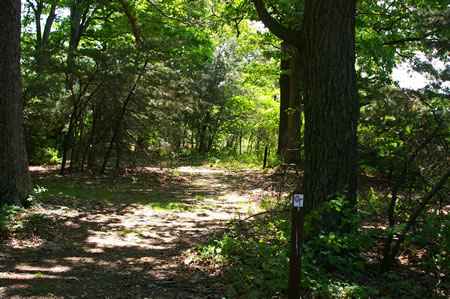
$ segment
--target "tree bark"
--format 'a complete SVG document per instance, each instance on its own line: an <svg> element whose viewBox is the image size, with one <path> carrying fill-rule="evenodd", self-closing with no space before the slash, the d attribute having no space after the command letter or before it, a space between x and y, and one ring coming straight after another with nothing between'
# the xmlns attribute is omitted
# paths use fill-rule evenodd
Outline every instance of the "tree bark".
<svg viewBox="0 0 450 299"><path fill-rule="evenodd" d="M356 182L357 142L356 133L359 114L359 102L356 83L355 60L355 20L356 0L309 0L305 2L303 28L299 31L294 31L284 27L268 13L262 0L253 0L254 5L261 20L269 29L272 33L298 50L301 57L300 63L295 65L303 75L303 87L303 97L305 113L305 172L303 186L305 193L305 208L307 212L321 207L324 202L334 198L339 195L345 196L352 206L356 204ZM324 216L322 223L317 226L324 230L333 231L338 229L339 215L335 217Z"/></svg>
<svg viewBox="0 0 450 299"><path fill-rule="evenodd" d="M42 12L47 8L42 0L36 2L36 6L29 0L26 2L28 2L33 11L35 16L36 36L35 55L37 66L39 71L42 71L48 61L49 56L46 50L48 46L50 34L53 23L56 18L56 4L54 3L50 5L50 12L47 17L44 28L44 32L42 32L41 22L42 16Z"/></svg>
<svg viewBox="0 0 450 299"><path fill-rule="evenodd" d="M202 153L206 153L207 151L207 144L208 136L208 131L210 131L210 123L211 119L209 111L206 114L205 119L201 122L199 130L199 152Z"/></svg>
<svg viewBox="0 0 450 299"><path fill-rule="evenodd" d="M300 163L301 159L301 132L302 98L301 92L303 83L303 68L300 51L295 47L291 52L290 71L291 69L289 87L289 105L290 113L288 113L288 129L287 146L288 150L285 157L285 163Z"/></svg>
<svg viewBox="0 0 450 299"><path fill-rule="evenodd" d="M339 194L346 197L353 206L356 202L357 126L359 114L359 102L357 90L355 67L355 10L356 0L312 0L305 3L304 31L304 76L305 80L304 93L305 115L305 173L304 177L305 199L305 206L307 210L316 209L321 206L324 202L334 198ZM322 225L325 230L335 231L340 220L333 217L327 217Z"/></svg>
<svg viewBox="0 0 450 299"><path fill-rule="evenodd" d="M285 154L287 149L288 137L288 118L287 109L289 108L290 86L289 88L290 78L289 72L290 70L290 60L286 42L282 42L282 56L280 64L280 69L281 73L279 78L280 92L280 110L279 133L277 154L281 155Z"/></svg>
<svg viewBox="0 0 450 299"><path fill-rule="evenodd" d="M271 16L265 7L263 0L252 0L257 11L259 17L264 24L273 34L282 39L285 47L289 46L291 50L289 85L289 103L287 108L290 110L287 116L286 132L286 150L289 149L286 153L285 158L285 163L298 163L301 159L300 153L301 141L300 131L301 125L301 98L300 93L302 82L303 67L301 57L303 49L304 37L303 31L296 31L285 27ZM280 111L280 122L282 116ZM280 134L282 132L280 126Z"/></svg>
<svg viewBox="0 0 450 299"><path fill-rule="evenodd" d="M70 91L73 104L73 110L70 117L68 132L64 135L62 159L60 174L64 175L65 171L65 167L67 160L68 151L72 146L73 139L74 137L73 132L75 124L87 104L82 101L84 92L87 90L87 86L81 89L81 82L80 84L79 93L76 97L74 88L75 84L75 79L73 75L76 69L75 56L76 58L76 52L82 36L89 25L97 8L95 8L90 16L88 16L90 3L83 12L82 0L74 0L70 9L70 33L69 46L67 55L66 82L66 89Z"/></svg>
<svg viewBox="0 0 450 299"><path fill-rule="evenodd" d="M4 0L0 12L0 204L5 204L28 205L27 199L32 190L31 179L28 170L28 164L25 143L23 123L23 102L21 88L21 80L20 57L21 4L20 0Z"/></svg>

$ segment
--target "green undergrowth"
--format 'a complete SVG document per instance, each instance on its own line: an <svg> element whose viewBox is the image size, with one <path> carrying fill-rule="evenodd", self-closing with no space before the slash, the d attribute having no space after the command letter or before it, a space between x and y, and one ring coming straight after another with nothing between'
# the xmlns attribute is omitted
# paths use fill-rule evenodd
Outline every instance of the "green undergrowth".
<svg viewBox="0 0 450 299"><path fill-rule="evenodd" d="M434 264L429 264L425 255L422 261L411 266L397 264L396 271L381 274L377 258L373 258L382 248L379 238L375 239L371 236L380 236L381 231L374 231L371 227L379 225L376 218L371 218L374 207L383 206L379 201L384 200L370 193L367 200L377 201L368 206L364 205L357 211L348 207L346 200L340 196L326 203L319 209L310 213L305 218L303 251L302 258L302 298L415 298L419 297L438 298L443 294L436 290L436 285L443 283L439 277L440 273L445 273L447 259L445 258L448 229L437 230L432 224L432 217L422 223L423 229L411 239L407 238L405 250L414 250L418 255L427 252L417 246L423 238L438 237L443 234L441 247L435 247ZM231 286L246 298L286 298L287 292L289 265L290 235L290 214L286 212L277 214L269 213L254 218L252 222L236 220L228 231L212 241L186 253L190 259L199 265L211 266L215 269L222 268ZM313 230L314 224L340 213L341 224L334 232L326 232L322 230ZM423 270L422 275L417 272L418 266ZM436 267L442 270L436 272Z"/></svg>
<svg viewBox="0 0 450 299"><path fill-rule="evenodd" d="M142 175L134 175L118 177L106 176L101 176L97 177L80 175L73 179L62 177L51 177L37 178L33 181L43 187L46 191L36 196L36 201L53 205L60 205L71 208L80 209L89 209L107 205L120 205L127 206L131 209L140 209L145 208L168 212L191 212L204 213L205 210L210 210L218 207L206 201L207 198L214 197L207 192L205 194L199 193L196 188L184 183L179 183L170 181L170 187L166 188L162 187L160 183L155 182L154 178ZM165 177L178 176L176 169L172 170L168 170ZM192 202L194 195L196 200L195 206Z"/></svg>
<svg viewBox="0 0 450 299"><path fill-rule="evenodd" d="M58 198L62 204L64 201L87 200L94 200L100 202L113 202L121 195L116 191L106 187L98 187L92 188L88 186L83 186L79 184L73 183L67 183L63 181L51 180L40 180L39 183L46 187L49 191L47 193L40 196L40 200L44 201L50 200L54 198Z"/></svg>
<svg viewBox="0 0 450 299"><path fill-rule="evenodd" d="M38 200L44 202L56 202L60 205L73 206L76 208L80 202L103 205L104 204L120 204L136 206L141 206L158 210L172 211L173 210L189 210L188 204L184 202L189 197L185 193L174 190L172 196L166 192L162 192L159 187L154 182L142 177L134 176L117 180L108 177L96 178L84 178L77 181L67 181L63 178L45 178L37 179L34 181L46 188L47 192L39 195Z"/></svg>
<svg viewBox="0 0 450 299"><path fill-rule="evenodd" d="M5 204L0 206L0 240L5 240L13 236L16 236L22 239L30 236L34 234L41 235L39 234L44 234L50 230L53 224L52 220L44 215L32 212L32 211L18 206Z"/></svg>
<svg viewBox="0 0 450 299"><path fill-rule="evenodd" d="M173 200L166 195L156 192L137 190L112 189L103 187L89 188L76 184L66 185L62 183L52 182L47 183L43 183L49 190L47 194L40 196L40 200L44 202L48 201L55 200L62 205L67 205L77 207L77 202L88 202L92 204L126 204L141 207L145 207L157 210L170 211L186 211L190 209L188 204L180 201L176 198Z"/></svg>
<svg viewBox="0 0 450 299"><path fill-rule="evenodd" d="M199 246L197 251L189 253L199 263L224 268L230 281L234 288L244 295L250 298L273 298L284 297L287 293L287 287L289 267L290 226L290 217L288 213L283 213L276 218L268 219L262 219L252 222L236 221L232 229L217 239L212 241L208 244ZM367 235L355 230L344 233L329 233L321 232L314 236L309 228L316 217L328 210L338 210L346 216L350 213L349 208L343 208L343 201L337 200L329 203L327 207L305 218L305 241L303 249L302 270L302 291L305 298L313 296L340 298L354 297L359 298L365 298L378 295L378 291L369 287L359 284L357 278L362 275L365 267L363 253L371 245L371 240ZM359 213L351 221L355 222L359 221Z"/></svg>
<svg viewBox="0 0 450 299"><path fill-rule="evenodd" d="M251 153L253 154L244 153L240 154L223 152L221 153L218 152L208 153L209 154L193 153L180 157L180 161L188 161L190 165L205 166L222 168L229 169L236 171L247 169L263 168L263 153ZM282 158L275 154L269 154L266 163L266 168L270 169L279 166L282 162Z"/></svg>

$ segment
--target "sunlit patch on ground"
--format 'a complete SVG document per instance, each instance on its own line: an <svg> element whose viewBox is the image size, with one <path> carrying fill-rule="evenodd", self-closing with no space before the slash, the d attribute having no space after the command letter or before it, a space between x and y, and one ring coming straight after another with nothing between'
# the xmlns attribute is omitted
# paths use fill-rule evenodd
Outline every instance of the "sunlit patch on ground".
<svg viewBox="0 0 450 299"><path fill-rule="evenodd" d="M225 171L221 169L207 168L199 168L184 166L185 167L181 167L177 168L177 171L181 173L196 174L224 174L225 172Z"/></svg>
<svg viewBox="0 0 450 299"><path fill-rule="evenodd" d="M135 175L129 183L120 181L104 186L106 178L79 177L77 184L64 184L65 177L44 178L49 168L36 167L31 170L39 176L43 184L50 181L48 193L40 207L36 207L36 212L50 217L54 222L53 229L45 236L35 236L35 240L17 240L4 245L6 250L0 257L0 279L4 285L0 285L0 296L26 295L43 296L50 294L55 296L94 297L115 296L119 293L131 297L141 296L148 297L167 295L167 286L182 294L210 294L205 285L220 284L217 277L195 271L181 263L179 257L183 251L205 241L207 237L226 228L229 220L243 217L259 209L251 197L259 193L244 183L239 175L230 174L223 170L204 168L182 167L170 172L154 168L146 168L146 177ZM215 292L221 294L219 287Z"/></svg>

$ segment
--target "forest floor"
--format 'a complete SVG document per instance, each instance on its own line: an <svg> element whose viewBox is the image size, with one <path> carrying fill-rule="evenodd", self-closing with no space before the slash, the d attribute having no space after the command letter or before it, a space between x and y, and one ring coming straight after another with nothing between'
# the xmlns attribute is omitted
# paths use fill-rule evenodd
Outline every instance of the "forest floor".
<svg viewBox="0 0 450 299"><path fill-rule="evenodd" d="M263 174L258 169L234 171L202 166L204 167L148 168L104 175L77 173L59 176L56 167L30 167L33 183L42 191L35 205L25 213L16 215L16 223L20 224L21 217L27 220L21 229L0 241L0 298L224 298L249 298L226 276L227 267L195 263L190 259L199 246L207 243L233 228L236 219L246 219L265 210L261 208L266 198L277 198L277 191L284 186L291 190L300 173L291 173L291 186L285 185L285 175L275 171L269 174ZM382 298L445 298L448 293L448 276L417 268L425 254L425 250L405 251L399 257L399 263L389 275L381 276L375 266L380 259L382 244L381 237L373 243L375 250L365 258L374 265L367 268L361 276L360 284L381 290ZM375 214L366 224L379 230L385 221ZM369 185L387 188L370 177L362 177L361 185L367 189Z"/></svg>
<svg viewBox="0 0 450 299"><path fill-rule="evenodd" d="M59 176L53 167L31 167L34 185L45 186L47 191L42 194L39 204L32 208L34 213L40 214L37 220L39 225L32 234L25 238L16 235L0 246L0 297L15 298L28 297L85 298L211 298L233 297L236 291L225 284L219 270L210 269L206 273L184 263L183 252L226 230L231 219L257 212L258 208L253 198L263 193L260 171L230 172L206 167L202 168L182 167L175 170L161 170L157 168L146 168L139 171L115 176L97 176L82 174Z"/></svg>

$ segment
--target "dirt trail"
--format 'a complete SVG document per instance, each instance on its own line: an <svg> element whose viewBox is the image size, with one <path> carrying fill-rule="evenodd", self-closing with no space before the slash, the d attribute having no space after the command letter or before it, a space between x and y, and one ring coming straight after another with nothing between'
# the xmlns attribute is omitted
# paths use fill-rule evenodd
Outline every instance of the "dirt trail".
<svg viewBox="0 0 450 299"><path fill-rule="evenodd" d="M46 235L32 240L0 245L0 297L17 298L26 297L103 298L222 298L230 292L219 275L211 275L184 265L180 257L183 251L205 241L207 237L224 229L231 218L247 213L254 208L248 195L255 190L242 174L227 173L222 170L184 167L173 172L170 181L162 184L158 178L157 183L143 182L134 189L122 191L118 189L105 190L103 194L110 195L103 201L90 198L65 197L64 192L59 192L35 210L50 217L57 222ZM83 183L88 189L93 183L92 194L99 198L95 184L86 179ZM115 194L118 199L112 200Z"/></svg>

